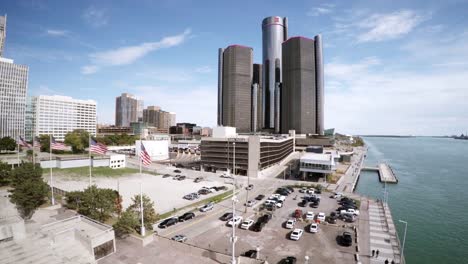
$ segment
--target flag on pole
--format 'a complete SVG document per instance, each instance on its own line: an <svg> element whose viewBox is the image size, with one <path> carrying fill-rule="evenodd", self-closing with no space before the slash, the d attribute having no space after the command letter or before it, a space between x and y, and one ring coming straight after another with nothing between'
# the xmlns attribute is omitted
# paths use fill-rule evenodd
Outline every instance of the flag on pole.
<svg viewBox="0 0 468 264"><path fill-rule="evenodd" d="M144 146L143 143L141 143L140 156L142 163L145 166L149 166L151 163L152 162L151 159L150 155L149 155Z"/></svg>
<svg viewBox="0 0 468 264"><path fill-rule="evenodd" d="M24 140L21 136L19 136L17 142L17 144L23 147L31 148L31 145Z"/></svg>
<svg viewBox="0 0 468 264"><path fill-rule="evenodd" d="M104 155L107 151L108 150L106 145L97 142L91 138L90 139L90 149L89 147L90 152L93 152L99 154Z"/></svg>
<svg viewBox="0 0 468 264"><path fill-rule="evenodd" d="M51 139L50 146L52 150L69 150L70 148L63 143L57 142L55 140L53 136L51 136Z"/></svg>
<svg viewBox="0 0 468 264"><path fill-rule="evenodd" d="M38 149L42 148L41 147L40 141L38 136L34 137L33 142L33 148Z"/></svg>

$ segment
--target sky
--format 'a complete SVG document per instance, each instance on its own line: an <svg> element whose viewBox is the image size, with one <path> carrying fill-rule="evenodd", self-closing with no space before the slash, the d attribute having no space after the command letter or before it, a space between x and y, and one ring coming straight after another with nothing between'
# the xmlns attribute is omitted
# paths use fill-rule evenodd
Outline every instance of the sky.
<svg viewBox="0 0 468 264"><path fill-rule="evenodd" d="M177 122L192 122L204 126L215 126L217 110L217 49L233 44L249 45L254 51L254 62L261 63L261 21L265 16L288 16L289 35L311 37L322 33L324 48L325 76L325 126L346 134L448 135L468 132L468 20L466 16L468 1L453 0L389 1L271 1L261 0L231 1L135 0L65 1L3 0L0 6L0 14L8 14L7 33L4 56L29 67L28 95L64 95L79 99L92 99L98 102L98 123L114 124L115 98L125 91L144 99L145 106L156 105L177 114Z"/></svg>

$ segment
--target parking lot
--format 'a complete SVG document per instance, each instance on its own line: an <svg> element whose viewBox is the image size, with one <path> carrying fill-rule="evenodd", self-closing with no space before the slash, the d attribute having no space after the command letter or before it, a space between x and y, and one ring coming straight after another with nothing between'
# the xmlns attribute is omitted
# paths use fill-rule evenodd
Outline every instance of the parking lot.
<svg viewBox="0 0 468 264"><path fill-rule="evenodd" d="M282 208L279 208L272 212L272 218L259 233L251 230L244 230L237 227L235 230L237 238L236 249L236 256L250 250L260 248L260 258L264 259L271 263L277 263L286 256L295 256L301 263L307 255L312 263L355 263L354 255L355 251L354 232L351 225L358 225L359 219L354 223L345 223L339 219L336 224L320 223L318 233L309 233L310 221L299 219L293 228L302 228L305 232L297 242L290 239L290 234L293 229L286 229L284 224L292 215L296 209L301 209L304 214L310 210L316 215L320 212L324 212L327 216L338 208L337 200L328 197L332 194L324 191L321 195L321 201L318 208L304 207L297 206L304 195L296 189L285 200ZM160 235L169 238L178 234L182 234L188 237L186 243L223 253L231 253L230 239L232 228L227 226L225 221L219 219L225 212L231 212L230 200L217 205L213 211L203 213L197 212L195 219L164 229L156 230ZM256 221L266 210L259 211L260 206L265 200L245 210L244 205L246 192L244 188L238 196L239 202L236 207L238 215L242 215L244 219L249 218ZM252 198L259 194L270 196L280 185L274 184L264 185L255 187L248 196ZM337 239L345 231L350 231L353 235L353 246L347 247L339 245Z"/></svg>

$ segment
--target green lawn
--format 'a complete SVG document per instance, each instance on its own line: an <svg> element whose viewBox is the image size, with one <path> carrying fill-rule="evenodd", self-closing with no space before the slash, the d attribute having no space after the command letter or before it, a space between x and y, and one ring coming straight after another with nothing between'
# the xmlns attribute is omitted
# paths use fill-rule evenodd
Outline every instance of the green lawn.
<svg viewBox="0 0 468 264"><path fill-rule="evenodd" d="M139 169L130 168L112 169L108 167L96 167L92 169L92 177L117 177L132 174L139 173ZM78 176L78 177L85 176L89 176L89 167L79 167L75 168L60 169L54 168L53 170L57 175L61 175ZM43 173L45 174L49 173L48 169L45 169ZM150 175L155 173L149 172L143 172Z"/></svg>

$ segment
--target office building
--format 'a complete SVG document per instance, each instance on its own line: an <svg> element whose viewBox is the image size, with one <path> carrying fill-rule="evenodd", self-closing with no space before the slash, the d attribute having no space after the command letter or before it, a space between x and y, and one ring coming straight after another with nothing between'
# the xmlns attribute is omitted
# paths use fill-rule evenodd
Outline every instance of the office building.
<svg viewBox="0 0 468 264"><path fill-rule="evenodd" d="M126 127L108 126L102 126L98 125L97 128L97 134L101 136L108 135L119 135L126 134L130 135L133 134L132 128L130 127Z"/></svg>
<svg viewBox="0 0 468 264"><path fill-rule="evenodd" d="M316 134L323 135L323 66L321 37L316 35L315 39L311 39L303 37L293 37L282 43L283 49L282 57L283 75L283 83L281 91L281 132L286 133L290 130L295 130L299 134Z"/></svg>
<svg viewBox="0 0 468 264"><path fill-rule="evenodd" d="M176 124L176 113L172 112L169 112L169 129L171 126L175 126Z"/></svg>
<svg viewBox="0 0 468 264"><path fill-rule="evenodd" d="M228 170L232 172L235 164L236 175L247 175L250 177L257 177L264 170L279 163L294 151L294 138L288 135L272 136L244 135L237 135L234 127L215 127L213 130L213 137L202 138L200 147L201 153L201 164L204 170L214 171L221 170ZM234 151L235 153L235 161L234 158Z"/></svg>
<svg viewBox="0 0 468 264"><path fill-rule="evenodd" d="M116 98L115 126L120 126L129 127L131 122L137 122L142 120L143 116L143 101L138 99L132 95L127 93L122 93L122 95Z"/></svg>
<svg viewBox="0 0 468 264"><path fill-rule="evenodd" d="M3 57L4 48L6 36L6 27L7 17L6 15L4 16L0 16L0 57Z"/></svg>
<svg viewBox="0 0 468 264"><path fill-rule="evenodd" d="M264 127L263 118L263 92L262 86L263 88L262 81L262 64L253 64L252 92L251 97L251 103L252 107L251 114L251 131L254 132L260 131Z"/></svg>
<svg viewBox="0 0 468 264"><path fill-rule="evenodd" d="M34 120L29 123L33 125L27 127L27 135L33 136L46 135L52 135L57 141L64 141L66 134L78 129L85 130L95 137L96 133L96 109L97 105L95 101L91 100L84 100L74 99L70 97L57 95L51 96L40 95L31 98L28 108L34 110L29 112L27 119Z"/></svg>
<svg viewBox="0 0 468 264"><path fill-rule="evenodd" d="M283 18L275 16L265 18L262 22L262 43L263 51L262 55L263 69L263 109L264 127L268 129L274 129L275 132L279 132L280 120L280 99L282 76L282 44L287 38L288 25L287 24L287 18Z"/></svg>
<svg viewBox="0 0 468 264"><path fill-rule="evenodd" d="M143 118L142 120L143 122L148 124L148 125L157 127L159 124L159 113L161 110L161 108L157 106L148 106L147 108L143 110Z"/></svg>
<svg viewBox="0 0 468 264"><path fill-rule="evenodd" d="M143 110L143 123L145 123L149 126L151 127L155 127L160 131L164 133L169 133L169 130L171 126L175 125L176 114L172 112L163 111L160 107L156 106L148 106L147 108Z"/></svg>
<svg viewBox="0 0 468 264"><path fill-rule="evenodd" d="M219 49L218 96L218 121L220 125L236 127L239 132L250 132L252 120L252 97L253 53L252 48L239 45L232 45L224 49Z"/></svg>
<svg viewBox="0 0 468 264"><path fill-rule="evenodd" d="M27 66L15 64L13 60L0 57L0 138L8 136L14 139L25 135L25 121L26 99L28 80L28 74L29 70ZM4 34L4 32L0 32L0 34Z"/></svg>

